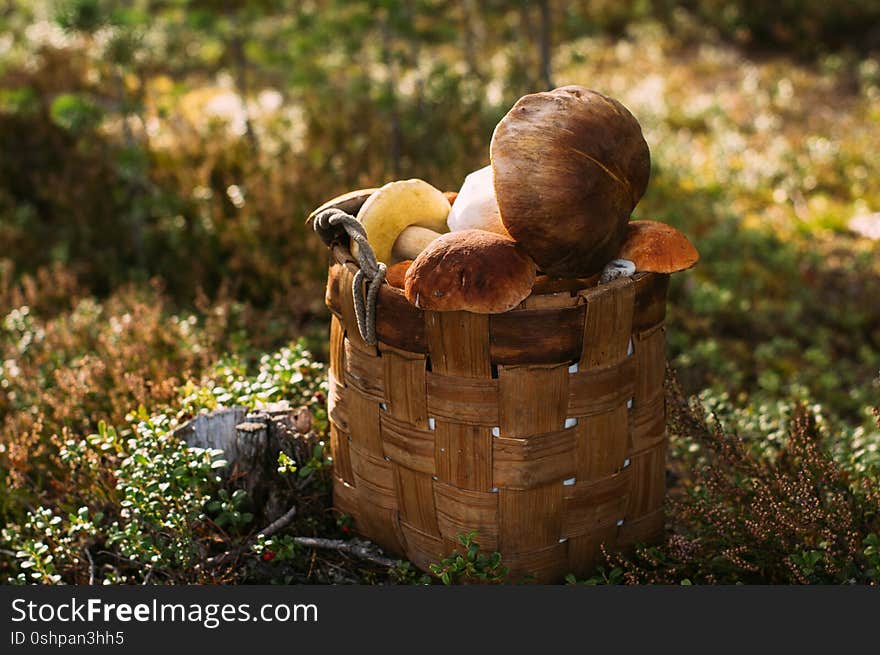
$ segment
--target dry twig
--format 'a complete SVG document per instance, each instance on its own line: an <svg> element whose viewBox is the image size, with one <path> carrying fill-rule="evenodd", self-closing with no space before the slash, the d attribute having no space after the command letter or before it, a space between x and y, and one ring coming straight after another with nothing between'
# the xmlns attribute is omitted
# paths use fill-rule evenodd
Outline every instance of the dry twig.
<svg viewBox="0 0 880 655"><path fill-rule="evenodd" d="M358 540L352 540L348 541L344 540L309 537L294 537L293 541L300 545L312 548L333 550L360 558L387 567L394 567L397 563L395 560L378 554L370 543Z"/></svg>
<svg viewBox="0 0 880 655"><path fill-rule="evenodd" d="M258 533L257 538L261 537L266 538L276 533L288 525L292 520L296 514L296 506L293 506L283 515Z"/></svg>
<svg viewBox="0 0 880 655"><path fill-rule="evenodd" d="M382 566L393 567L398 563L394 560L381 555L373 545L369 542L358 540L343 540L312 537L294 536L292 541L299 545L315 549L332 550L362 559ZM243 545L236 549L229 550L207 560L207 565L218 565L226 562L230 559L238 556L245 550L251 547L260 537L267 538L277 533L289 525L297 513L294 505L289 511L260 531L254 539L249 540Z"/></svg>
<svg viewBox="0 0 880 655"><path fill-rule="evenodd" d="M84 550L89 563L89 578L88 585L93 586L95 583L95 565L94 560L92 556L88 547L85 547Z"/></svg>

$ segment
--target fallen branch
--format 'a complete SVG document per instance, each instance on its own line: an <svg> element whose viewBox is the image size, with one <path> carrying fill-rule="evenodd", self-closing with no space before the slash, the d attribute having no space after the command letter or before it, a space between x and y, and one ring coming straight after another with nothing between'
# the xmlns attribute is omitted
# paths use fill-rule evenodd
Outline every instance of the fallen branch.
<svg viewBox="0 0 880 655"><path fill-rule="evenodd" d="M292 520L296 514L296 506L293 506L283 515L258 533L257 538L258 540L260 537L267 538L274 534L288 525Z"/></svg>
<svg viewBox="0 0 880 655"><path fill-rule="evenodd" d="M375 548L368 542L357 540L346 541L344 540L309 537L293 537L294 543L311 548L333 550L354 556L390 568L396 566L397 561L379 554L375 552Z"/></svg>
<svg viewBox="0 0 880 655"><path fill-rule="evenodd" d="M350 541L312 537L293 536L293 542L299 545L316 549L334 550L346 554L387 567L394 567L397 562L376 552L376 548L366 541L354 540ZM256 543L259 538L268 538L288 526L296 515L296 506L292 506L287 512L272 523L258 532L255 538L249 540L241 546L207 559L206 564L211 565L218 565L226 562L233 557L237 557Z"/></svg>

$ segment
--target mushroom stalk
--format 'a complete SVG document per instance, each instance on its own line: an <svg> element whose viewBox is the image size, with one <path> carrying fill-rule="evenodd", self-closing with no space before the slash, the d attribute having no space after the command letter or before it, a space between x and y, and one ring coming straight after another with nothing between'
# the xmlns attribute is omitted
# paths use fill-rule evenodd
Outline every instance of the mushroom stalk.
<svg viewBox="0 0 880 655"><path fill-rule="evenodd" d="M442 235L434 230L418 226L409 226L401 232L395 241L392 247L392 254L395 261L410 260L414 259L433 241Z"/></svg>

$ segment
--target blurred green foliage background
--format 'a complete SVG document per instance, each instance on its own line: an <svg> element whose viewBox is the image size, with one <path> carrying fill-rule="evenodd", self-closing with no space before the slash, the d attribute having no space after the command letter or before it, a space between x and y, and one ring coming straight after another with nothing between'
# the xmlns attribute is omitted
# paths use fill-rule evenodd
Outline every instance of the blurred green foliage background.
<svg viewBox="0 0 880 655"><path fill-rule="evenodd" d="M640 120L652 153L652 179L634 217L668 221L689 234L704 258L695 270L673 277L669 320L670 358L685 386L762 457L781 449L796 406L806 403L836 460L855 475L877 480L880 434L871 410L879 402L880 332L880 1L835 0L544 1L470 0L261 1L177 0L7 0L0 5L0 321L0 516L14 524L28 506L60 496L65 484L53 455L58 440L95 431L100 420L123 426L131 408L173 405L186 381L209 375L226 355L246 364L302 335L321 359L328 321L322 291L328 253L303 224L309 210L340 192L418 176L445 190L456 190L466 174L486 164L492 128L522 94L564 84L583 84L621 99ZM693 458L694 443L681 442L674 455Z"/></svg>

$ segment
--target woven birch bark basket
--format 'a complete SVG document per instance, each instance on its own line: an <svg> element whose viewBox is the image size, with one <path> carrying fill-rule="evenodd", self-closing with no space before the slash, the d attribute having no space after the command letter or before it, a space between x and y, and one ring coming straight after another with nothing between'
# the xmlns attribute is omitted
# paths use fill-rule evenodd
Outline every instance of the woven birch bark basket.
<svg viewBox="0 0 880 655"><path fill-rule="evenodd" d="M665 312L669 275L646 273L596 286L596 280L551 280L539 277L531 294L517 309L497 315L423 311L408 303L402 291L382 283L376 307L376 347L362 340L355 316L352 281L359 268L346 243L333 244L325 301L331 313L329 410L335 509L354 518L354 529L393 555L403 556L424 570L459 548L458 535L474 531L483 552L500 551L513 579L552 583L568 573L587 575L601 557L601 544L613 552L656 540L663 532L667 440L663 383L665 370Z"/></svg>

